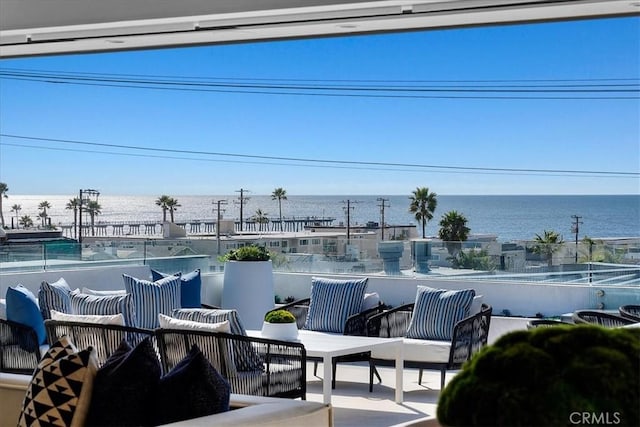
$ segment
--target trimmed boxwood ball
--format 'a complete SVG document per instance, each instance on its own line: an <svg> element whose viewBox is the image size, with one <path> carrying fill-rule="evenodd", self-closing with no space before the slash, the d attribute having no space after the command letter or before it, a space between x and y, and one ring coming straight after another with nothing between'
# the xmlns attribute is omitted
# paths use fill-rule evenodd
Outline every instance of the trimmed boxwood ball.
<svg viewBox="0 0 640 427"><path fill-rule="evenodd" d="M226 261L268 261L271 259L271 255L269 251L263 246L252 244L235 249L230 251L226 254L219 257L219 260L223 262Z"/></svg>
<svg viewBox="0 0 640 427"><path fill-rule="evenodd" d="M285 310L277 310L266 313L264 320L269 323L292 323L296 322L295 317L289 311Z"/></svg>
<svg viewBox="0 0 640 427"><path fill-rule="evenodd" d="M442 392L437 406L437 418L441 424L449 426L554 426L584 424L584 417L598 425L608 424L640 426L640 328L607 328L591 325L577 325L534 329L509 333L483 349L452 379Z"/></svg>

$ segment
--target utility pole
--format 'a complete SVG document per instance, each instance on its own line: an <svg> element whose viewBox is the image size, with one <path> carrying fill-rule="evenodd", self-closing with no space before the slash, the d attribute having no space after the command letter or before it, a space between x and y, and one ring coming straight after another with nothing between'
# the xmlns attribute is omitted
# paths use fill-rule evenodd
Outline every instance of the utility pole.
<svg viewBox="0 0 640 427"><path fill-rule="evenodd" d="M579 224L582 224L582 221L579 220L583 217L576 215L572 215L572 217L571 218L575 220L574 224L572 226L572 233L575 233L575 262L577 265L578 261L578 240L579 228Z"/></svg>
<svg viewBox="0 0 640 427"><path fill-rule="evenodd" d="M379 208L380 206L381 218L381 240L384 241L385 217L385 207L390 207L390 205L385 203L389 201L389 199L381 198L376 198L378 199L376 200L380 202Z"/></svg>
<svg viewBox="0 0 640 427"><path fill-rule="evenodd" d="M240 193L239 199L240 209L240 231L243 231L243 208L244 204L248 202L249 198L249 197L244 196L245 191L246 192L250 192L251 191L240 188L242 189L235 191Z"/></svg>
<svg viewBox="0 0 640 427"><path fill-rule="evenodd" d="M350 243L350 213L353 208L351 205L353 203L358 203L358 202L347 199L346 201L342 201L342 203L346 203L346 207L343 207L346 213L347 225L346 232L347 230L347 245L351 244Z"/></svg>
<svg viewBox="0 0 640 427"><path fill-rule="evenodd" d="M220 224L222 217L222 213L225 209L221 209L221 205L226 205L228 201L224 200L219 200L212 202L218 205L217 206L217 207L213 209L217 212L216 233L217 245L217 253L219 256L221 252L220 249Z"/></svg>

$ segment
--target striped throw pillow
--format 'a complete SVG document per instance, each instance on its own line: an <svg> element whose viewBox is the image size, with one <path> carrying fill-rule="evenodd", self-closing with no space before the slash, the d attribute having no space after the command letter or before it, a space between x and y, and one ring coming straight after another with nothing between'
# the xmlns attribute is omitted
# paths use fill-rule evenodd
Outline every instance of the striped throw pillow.
<svg viewBox="0 0 640 427"><path fill-rule="evenodd" d="M137 323L131 295L121 295L101 296L84 294L79 292L79 290L75 290L70 293L71 299L71 314L80 315L110 315L123 314L125 326L131 326L136 327Z"/></svg>
<svg viewBox="0 0 640 427"><path fill-rule="evenodd" d="M53 310L69 314L71 311L71 301L70 294L71 290L64 278L61 278L55 282L51 283L42 280L38 295L38 300L43 319L46 320L51 318L50 311Z"/></svg>
<svg viewBox="0 0 640 427"><path fill-rule="evenodd" d="M205 309L185 308L172 311L172 317L178 319L191 321L201 323L220 323L225 321L229 321L230 331L231 334L243 335L246 336L246 331L243 326L236 310L232 309Z"/></svg>
<svg viewBox="0 0 640 427"><path fill-rule="evenodd" d="M456 291L432 288L424 286L418 286L412 319L409 325L406 336L410 338L436 340L452 340L454 324L468 316L469 310L475 294L474 289L469 289Z"/></svg>
<svg viewBox="0 0 640 427"><path fill-rule="evenodd" d="M174 318L202 323L220 323L225 321L229 321L230 333L232 334L246 336L246 331L236 310L232 309L182 309L173 311ZM236 341L233 349L230 350L234 353L233 360L237 371L262 371L264 367L262 359L258 353L252 348L250 342Z"/></svg>
<svg viewBox="0 0 640 427"><path fill-rule="evenodd" d="M179 276L171 276L152 282L147 280L139 279L123 274L125 290L131 295L138 327L148 329L155 329L159 327L158 314L172 315L173 310L180 308L181 304L180 299L180 286L181 284Z"/></svg>
<svg viewBox="0 0 640 427"><path fill-rule="evenodd" d="M361 311L365 293L367 286L368 278L353 280L342 280L312 277L312 282L310 304L304 329L317 331L343 333L348 317Z"/></svg>

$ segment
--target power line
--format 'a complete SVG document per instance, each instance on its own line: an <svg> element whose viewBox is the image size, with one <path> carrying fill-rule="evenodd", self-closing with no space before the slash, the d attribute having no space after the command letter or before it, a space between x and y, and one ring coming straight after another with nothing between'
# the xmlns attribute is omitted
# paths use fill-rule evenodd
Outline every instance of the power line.
<svg viewBox="0 0 640 427"><path fill-rule="evenodd" d="M168 155L116 152L70 148L38 146L27 144L17 144L4 142L0 142L0 146L8 146L41 150L84 153L143 158L182 160L189 161L242 164L264 165L275 166L285 166L291 168L314 168L337 169L362 170L393 172L425 172L424 169L414 169L399 167L377 167L348 165L350 166L311 164L300 164L270 161L259 161L218 159L199 157L189 157ZM604 176L600 175L578 174L550 173L504 172L477 171L435 170L431 169L427 171L431 174L457 174L494 175L531 176L583 177L598 177L603 179L610 178L629 178L625 176L611 175Z"/></svg>
<svg viewBox="0 0 640 427"><path fill-rule="evenodd" d="M303 163L314 165L333 166L363 166L409 168L422 169L434 169L450 171L483 172L516 173L557 174L580 174L604 176L619 176L636 177L640 176L639 172L609 171L542 169L510 168L473 167L465 166L437 165L407 163L357 161L333 159L319 159L275 156L257 155L223 152L217 152L194 150L174 149L117 144L100 143L65 139L46 138L0 133L0 137L48 142L104 147L151 152L197 155L202 156L215 156L233 158L251 159Z"/></svg>
<svg viewBox="0 0 640 427"><path fill-rule="evenodd" d="M8 72L0 70L0 78L52 84L69 84L73 85L192 92L241 93L246 94L377 98L440 99L571 99L576 100L599 99L638 99L638 96L621 96L640 93L640 88L637 83L576 84L579 80L575 80L573 84L519 85L479 85L433 86L397 85L398 81L389 81L383 86L377 84L357 85L328 85L326 80L322 85L307 83L320 80L307 80L303 86L299 80L295 83L256 83L252 80L203 81L199 82L180 80L162 80L146 78L131 78L126 75L108 75L30 72ZM551 96L547 94L566 94L561 96ZM588 96L593 93L598 96ZM458 95L462 93L472 95Z"/></svg>
<svg viewBox="0 0 640 427"><path fill-rule="evenodd" d="M640 79L636 77L630 78L577 78L555 79L458 79L451 80L435 79L313 79L291 78L267 78L245 77L197 76L138 74L105 73L64 71L54 70L40 70L0 67L0 72L48 73L72 76L76 75L83 76L127 77L146 78L164 78L190 80L217 80L240 81L279 81L308 82L337 82L360 83L470 83L513 83L574 82L631 81L640 82Z"/></svg>
<svg viewBox="0 0 640 427"><path fill-rule="evenodd" d="M132 79L117 75L113 77L97 77L82 75L69 76L62 74L28 73L11 73L0 71L0 77L9 78L19 78L36 81L54 83L82 81L113 83L124 83L146 85L165 85L244 88L271 89L322 90L351 90L356 91L365 90L388 91L483 91L492 92L584 92L638 92L637 84L629 83L586 84L520 85L480 85L458 84L454 86L417 86L397 85L398 81L389 86L392 81L387 82L384 86L378 84L356 85L328 85L326 80L323 85L308 83L304 85L297 83L265 84L258 84L250 80L242 81L238 80L199 82L180 80L161 80L145 78ZM636 89L604 89L603 88L619 88L631 87ZM574 88L583 88L578 91Z"/></svg>

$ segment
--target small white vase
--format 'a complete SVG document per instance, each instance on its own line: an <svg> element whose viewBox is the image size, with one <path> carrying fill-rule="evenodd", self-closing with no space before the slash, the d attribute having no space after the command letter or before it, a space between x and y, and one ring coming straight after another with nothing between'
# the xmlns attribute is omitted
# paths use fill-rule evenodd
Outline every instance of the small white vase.
<svg viewBox="0 0 640 427"><path fill-rule="evenodd" d="M265 321L263 324L261 333L262 337L272 339L286 341L296 341L298 338L298 330L296 322L290 323L270 323Z"/></svg>

